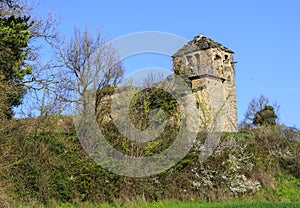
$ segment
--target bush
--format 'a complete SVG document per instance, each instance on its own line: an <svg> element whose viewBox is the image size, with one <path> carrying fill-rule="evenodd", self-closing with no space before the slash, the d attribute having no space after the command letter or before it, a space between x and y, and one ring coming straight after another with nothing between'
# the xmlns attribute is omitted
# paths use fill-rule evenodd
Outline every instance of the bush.
<svg viewBox="0 0 300 208"><path fill-rule="evenodd" d="M275 197L278 192L278 177L283 173L289 176L293 175L297 181L299 177L299 160L300 144L285 138L280 126L271 126L252 129L250 133L223 134L219 144L211 156L206 159L203 163L199 163L198 158L207 134L205 132L199 133L196 145L180 162L170 169L160 174L143 178L133 178L116 175L104 169L89 158L82 148L72 125L72 119L67 117L54 117L45 119L25 119L13 120L1 123L0 128L1 145L0 150L1 154L0 161L1 168L0 177L3 187L0 191L0 199L6 203L17 201L32 203L37 202L48 204L53 200L77 203L84 201L96 202L103 201L112 202L116 200L129 201L138 198L149 201L171 198L182 200L190 200L191 196L197 200L216 201L221 201L233 199L237 197L254 197L267 188L271 190L267 194ZM110 132L112 145L118 146L125 151L128 144L120 142L119 137L113 137L114 133ZM149 155L168 147L163 145L162 149L156 149L156 144L146 146L144 154ZM167 145L171 138L167 128L164 135L160 138L161 144ZM286 199L295 194L292 190L284 195Z"/></svg>

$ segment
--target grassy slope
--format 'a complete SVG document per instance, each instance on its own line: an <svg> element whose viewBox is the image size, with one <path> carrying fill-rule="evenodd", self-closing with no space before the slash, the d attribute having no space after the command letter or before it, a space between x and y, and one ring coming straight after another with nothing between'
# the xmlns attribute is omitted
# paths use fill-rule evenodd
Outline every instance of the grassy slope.
<svg viewBox="0 0 300 208"><path fill-rule="evenodd" d="M148 201L159 201L151 204L136 203L136 207L147 205L155 207L162 205L173 207L174 203L163 200L174 198L184 201L196 200L221 201L237 200L256 201L267 201L300 202L300 180L292 175L298 176L299 168L294 160L278 158L271 155L268 151L279 147L283 150L299 153L299 145L279 140L277 134L266 134L265 129L262 133L228 135L224 138L233 138L238 141L244 138L249 147L249 151L255 155L253 169L249 177L257 178L262 184L260 191L254 194L246 193L234 196L230 195L229 189L222 185L224 181L217 182L215 187L199 189L194 189L191 185L192 174L190 170L196 165L197 157L193 154L189 154L183 161L167 172L151 178L134 179L115 175L101 168L90 159L83 150L77 138L70 118L60 117L59 118L15 120L0 124L0 136L1 140L0 151L0 203L8 207L15 202L30 203L29 208L36 204L57 204L58 200L63 203L60 207L72 207L72 204L80 204L84 207L92 207L92 200L98 203L97 207L110 206L98 202L107 201L121 205L121 201L133 201L138 198ZM227 167L214 164L223 164L223 161L228 161L228 152L226 148L223 155L210 157L204 164L208 167L214 168L222 173ZM194 203L182 207L201 206Z"/></svg>

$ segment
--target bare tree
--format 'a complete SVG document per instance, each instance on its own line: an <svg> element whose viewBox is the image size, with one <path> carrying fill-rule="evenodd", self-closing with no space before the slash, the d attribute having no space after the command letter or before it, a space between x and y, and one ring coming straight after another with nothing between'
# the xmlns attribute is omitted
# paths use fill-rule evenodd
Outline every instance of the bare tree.
<svg viewBox="0 0 300 208"><path fill-rule="evenodd" d="M82 96L89 90L96 90L108 85L116 86L119 82L123 75L123 68L115 51L109 43L108 41L103 38L102 34L99 30L94 38L86 28L82 33L79 29L74 29L73 37L68 41L57 41L54 46L56 51L57 61L59 65L57 78L58 84L56 85L55 96L55 100L60 100L65 103L70 103L79 101L77 96Z"/></svg>
<svg viewBox="0 0 300 208"><path fill-rule="evenodd" d="M163 81L167 78L164 77L164 74L160 72L161 73L157 73L150 71L147 75L147 76L143 78L141 83L140 85L144 87L150 87Z"/></svg>

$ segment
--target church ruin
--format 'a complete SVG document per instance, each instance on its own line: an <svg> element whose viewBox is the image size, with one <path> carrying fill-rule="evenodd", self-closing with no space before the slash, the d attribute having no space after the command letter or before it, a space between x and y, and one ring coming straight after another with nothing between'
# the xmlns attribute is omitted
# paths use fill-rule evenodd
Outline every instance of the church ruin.
<svg viewBox="0 0 300 208"><path fill-rule="evenodd" d="M200 122L200 127L216 131L233 132L238 130L236 95L235 82L235 75L233 55L234 52L209 38L202 35L199 35L185 45L172 56L173 60L173 69L176 74L184 78L190 85L197 99L201 124Z"/></svg>

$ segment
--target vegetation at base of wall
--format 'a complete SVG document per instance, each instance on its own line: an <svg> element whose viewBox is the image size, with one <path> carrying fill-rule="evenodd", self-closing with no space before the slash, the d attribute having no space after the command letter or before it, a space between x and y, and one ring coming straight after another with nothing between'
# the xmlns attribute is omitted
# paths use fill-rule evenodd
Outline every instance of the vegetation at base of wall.
<svg viewBox="0 0 300 208"><path fill-rule="evenodd" d="M81 146L73 126L72 117L50 117L35 119L15 119L1 123L0 128L1 147L0 165L1 169L0 176L0 202L8 207L14 202L47 205L57 201L64 203L78 204L87 202L92 203L108 202L112 204L115 200L122 202L131 201L139 198L143 201L158 201L166 199L176 199L188 202L192 198L196 201L214 201L247 200L295 202L300 201L299 196L299 162L300 144L284 137L279 126L272 126L253 129L243 133L224 133L220 142L214 153L201 164L198 159L199 149L195 147L201 147L205 133L199 134L196 145L180 162L170 169L160 174L149 177L141 178L126 177L114 174L104 169L89 158ZM155 151L148 147L150 151Z"/></svg>
<svg viewBox="0 0 300 208"><path fill-rule="evenodd" d="M171 95L171 94L160 89L154 88L155 89L148 88L137 92L134 96L130 104L129 117L130 120L125 122L131 122L136 129L144 130L149 127L150 124L149 119L156 126L162 125L163 121L167 120L165 129L159 137L152 141L144 143L132 140L127 138L121 134L111 118L111 110L110 105L112 101L110 96L115 92L115 87L106 86L103 90L98 91L96 104L97 108L97 116L99 127L106 138L115 149L123 153L134 156L150 156L161 152L170 146L178 134L179 124L179 112L176 100ZM151 118L149 118L152 112L154 112ZM118 120L119 123L123 121Z"/></svg>

